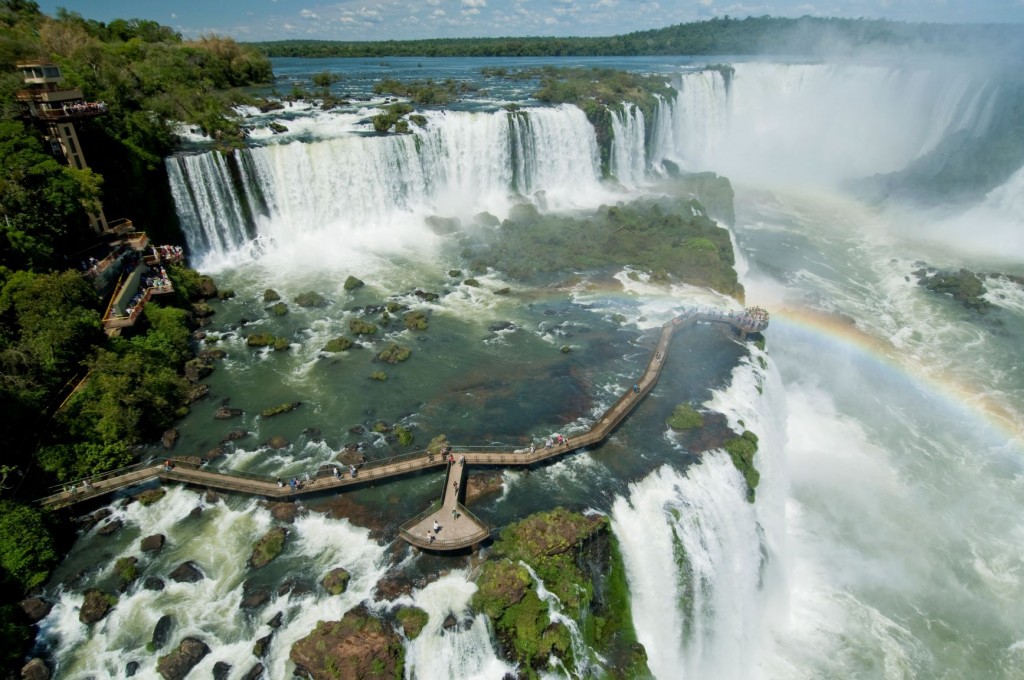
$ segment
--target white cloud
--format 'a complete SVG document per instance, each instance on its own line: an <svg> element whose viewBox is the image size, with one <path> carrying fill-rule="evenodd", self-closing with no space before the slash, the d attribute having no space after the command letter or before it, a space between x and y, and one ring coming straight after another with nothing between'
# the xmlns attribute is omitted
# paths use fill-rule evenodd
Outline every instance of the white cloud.
<svg viewBox="0 0 1024 680"><path fill-rule="evenodd" d="M441 4L441 0L426 0L427 4L431 6L438 6Z"/></svg>
<svg viewBox="0 0 1024 680"><path fill-rule="evenodd" d="M173 19L177 19L178 17L177 13L172 12L169 16Z"/></svg>
<svg viewBox="0 0 1024 680"><path fill-rule="evenodd" d="M487 0L461 0L463 6L473 8L486 7L487 3Z"/></svg>
<svg viewBox="0 0 1024 680"><path fill-rule="evenodd" d="M707 7L713 4L714 0L699 0L699 4L705 7Z"/></svg>
<svg viewBox="0 0 1024 680"><path fill-rule="evenodd" d="M301 17L308 19L314 20L318 20L320 17L314 12L308 9L302 9L299 13Z"/></svg>
<svg viewBox="0 0 1024 680"><path fill-rule="evenodd" d="M461 14L465 16L478 15L480 14L480 10L476 7L472 7L468 9L462 10Z"/></svg>
<svg viewBox="0 0 1024 680"><path fill-rule="evenodd" d="M611 8L616 6L618 4L618 0L600 0L597 2L590 5L591 9Z"/></svg>
<svg viewBox="0 0 1024 680"><path fill-rule="evenodd" d="M432 11L431 16L436 17L441 17L446 16L446 12L442 9L437 9L437 10Z"/></svg>

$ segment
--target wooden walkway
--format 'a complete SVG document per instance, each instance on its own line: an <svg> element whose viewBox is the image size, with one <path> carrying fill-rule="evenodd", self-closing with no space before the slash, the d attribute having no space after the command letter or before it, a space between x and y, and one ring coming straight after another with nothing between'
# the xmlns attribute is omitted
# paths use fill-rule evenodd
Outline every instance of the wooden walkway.
<svg viewBox="0 0 1024 680"><path fill-rule="evenodd" d="M365 463L353 474L340 466L332 472L322 472L316 476L297 480L295 488L290 485L291 480L228 470L212 470L180 458L173 459L173 467L167 469L163 463L143 463L82 481L38 501L45 507L59 508L102 496L155 479L185 483L217 490L282 499L347 488L436 468L447 470L445 485L440 503L403 525L400 533L405 540L423 549L444 551L466 548L477 544L489 535L489 530L460 503L468 466L530 466L603 441L632 411L654 387L660 375L675 331L699 321L725 323L735 328L744 339L748 333L764 331L768 326L767 319L755 321L746 316L706 311L690 310L665 324L644 372L588 431L565 439L561 445L553 444L513 450L497 450L491 447L454 446L455 463L427 451L418 451ZM427 533L436 518L442 528L431 542ZM458 494L449 488L454 480L459 482Z"/></svg>

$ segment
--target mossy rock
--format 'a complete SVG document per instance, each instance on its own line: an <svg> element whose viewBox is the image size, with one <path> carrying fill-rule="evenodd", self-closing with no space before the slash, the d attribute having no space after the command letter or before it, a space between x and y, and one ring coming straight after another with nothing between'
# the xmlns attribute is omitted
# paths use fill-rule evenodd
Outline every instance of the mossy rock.
<svg viewBox="0 0 1024 680"><path fill-rule="evenodd" d="M144 506L150 506L164 498L166 494L166 489L162 488L149 489L142 492L135 496L134 499Z"/></svg>
<svg viewBox="0 0 1024 680"><path fill-rule="evenodd" d="M425 218L425 223L429 229L440 236L444 236L456 233L461 229L461 221L457 218L450 218L434 215Z"/></svg>
<svg viewBox="0 0 1024 680"><path fill-rule="evenodd" d="M464 285L471 287L480 287L480 283L477 279L473 278L468 278L463 281Z"/></svg>
<svg viewBox="0 0 1024 680"><path fill-rule="evenodd" d="M291 402L280 404L280 405L262 410L260 415L264 418L269 418L281 414L289 412L300 406L302 402Z"/></svg>
<svg viewBox="0 0 1024 680"><path fill-rule="evenodd" d="M122 583L126 585L136 580L139 574L138 567L138 560L135 556L119 558L116 562L114 569Z"/></svg>
<svg viewBox="0 0 1024 680"><path fill-rule="evenodd" d="M508 295L511 293L511 289L508 287L503 287L494 291L494 295Z"/></svg>
<svg viewBox="0 0 1024 680"><path fill-rule="evenodd" d="M263 301L268 303L271 302L275 302L281 299L281 297L275 290L267 288L264 292L263 297Z"/></svg>
<svg viewBox="0 0 1024 680"><path fill-rule="evenodd" d="M378 332L378 327L372 323L361 319L355 318L350 320L349 326L351 332L355 335L372 335Z"/></svg>
<svg viewBox="0 0 1024 680"><path fill-rule="evenodd" d="M674 430L681 431L698 428L703 426L704 422L703 416L693 408L687 404L679 404L674 410L672 414L667 420L667 425Z"/></svg>
<svg viewBox="0 0 1024 680"><path fill-rule="evenodd" d="M302 308L319 308L327 306L328 302L324 296L314 291L310 291L299 294L293 301Z"/></svg>
<svg viewBox="0 0 1024 680"><path fill-rule="evenodd" d="M387 373L383 371L374 371L369 374L370 379L382 382L387 381L388 377Z"/></svg>
<svg viewBox="0 0 1024 680"><path fill-rule="evenodd" d="M427 330L428 326L428 318L425 312L418 310L408 312L404 315L403 320L405 327L410 330Z"/></svg>
<svg viewBox="0 0 1024 680"><path fill-rule="evenodd" d="M472 596L471 605L476 611L483 612L493 620L499 619L509 607L520 602L532 586L533 581L525 567L506 559L485 562L479 576L476 580L477 590Z"/></svg>
<svg viewBox="0 0 1024 680"><path fill-rule="evenodd" d="M273 347L275 351L282 351L290 349L291 342L286 338L278 337L274 339Z"/></svg>
<svg viewBox="0 0 1024 680"><path fill-rule="evenodd" d="M343 285L345 291L351 291L364 286L365 284L363 281L354 276L349 275L346 279Z"/></svg>
<svg viewBox="0 0 1024 680"><path fill-rule="evenodd" d="M746 429L740 437L732 438L725 441L723 447L729 455L734 465L744 477L748 488L747 500L751 502L755 501L755 491L759 481L760 475L754 464L754 457L758 450L758 439L755 433Z"/></svg>
<svg viewBox="0 0 1024 680"><path fill-rule="evenodd" d="M221 300L225 300L232 299L236 297L236 292L232 289L223 289L218 292L218 298Z"/></svg>
<svg viewBox="0 0 1024 680"><path fill-rule="evenodd" d="M349 349L353 346L354 342L350 339L344 336L340 336L330 340L324 347L323 351L335 353L345 351Z"/></svg>
<svg viewBox="0 0 1024 680"><path fill-rule="evenodd" d="M370 613L364 604L346 613L340 621L319 621L315 629L292 646L289 657L295 664L297 674L317 679L352 678L381 679L400 678L404 677L404 658L401 638L378 618Z"/></svg>
<svg viewBox="0 0 1024 680"><path fill-rule="evenodd" d="M250 566L256 569L262 568L278 557L283 550L287 531L282 527L273 527L255 543L249 562Z"/></svg>
<svg viewBox="0 0 1024 680"><path fill-rule="evenodd" d="M388 313L394 314L402 310L405 307L398 302L392 301L387 303L385 308Z"/></svg>
<svg viewBox="0 0 1024 680"><path fill-rule="evenodd" d="M320 583L325 590L332 595L339 595L344 593L351 578L350 573L343 568L339 567L328 572Z"/></svg>
<svg viewBox="0 0 1024 680"><path fill-rule="evenodd" d="M454 278L462 278L463 274L462 270L458 269L452 269L448 271L448 276Z"/></svg>
<svg viewBox="0 0 1024 680"><path fill-rule="evenodd" d="M384 421L377 421L373 426L372 430L377 433L381 434L390 432L392 428Z"/></svg>
<svg viewBox="0 0 1024 680"><path fill-rule="evenodd" d="M398 441L401 446L408 446L412 444L414 440L414 434L410 429L400 425L399 425L394 428L394 434L398 437Z"/></svg>
<svg viewBox="0 0 1024 680"><path fill-rule="evenodd" d="M273 315L278 316L282 316L288 313L289 310L287 304L283 302L278 302L270 307L270 311Z"/></svg>
<svg viewBox="0 0 1024 680"><path fill-rule="evenodd" d="M445 434L439 434L432 438L427 447L429 453L436 456L441 454L446 449L450 446L450 444Z"/></svg>
<svg viewBox="0 0 1024 680"><path fill-rule="evenodd" d="M421 128L426 128L427 120L425 116L418 114L412 114L408 116L408 120L412 123L416 125Z"/></svg>
<svg viewBox="0 0 1024 680"><path fill-rule="evenodd" d="M400 624L407 639L412 640L416 639L422 631L429 619L428 613L417 607L405 606L399 608L396 613L396 619Z"/></svg>
<svg viewBox="0 0 1024 680"><path fill-rule="evenodd" d="M574 513L560 507L551 511L536 513L517 523L508 526L501 533L501 541L495 545L495 551L512 559L521 559L532 565L542 557L562 554L577 546L596 533L607 529L608 519L599 515L585 515Z"/></svg>
<svg viewBox="0 0 1024 680"><path fill-rule="evenodd" d="M406 361L411 354L411 349L407 347L401 346L396 343L389 343L388 346L377 355L377 359L390 364L394 364Z"/></svg>
<svg viewBox="0 0 1024 680"><path fill-rule="evenodd" d="M569 345L565 345L560 348L560 352L564 354L568 354L572 351L571 347Z"/></svg>
<svg viewBox="0 0 1024 680"><path fill-rule="evenodd" d="M272 346L277 338L272 333L256 333L248 336L246 339L246 344L251 347L261 347Z"/></svg>

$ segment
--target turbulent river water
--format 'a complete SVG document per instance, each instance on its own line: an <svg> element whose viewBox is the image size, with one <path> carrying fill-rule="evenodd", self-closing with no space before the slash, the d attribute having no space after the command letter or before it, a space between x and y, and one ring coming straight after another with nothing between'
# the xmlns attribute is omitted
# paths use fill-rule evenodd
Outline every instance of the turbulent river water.
<svg viewBox="0 0 1024 680"><path fill-rule="evenodd" d="M732 235L748 301L772 311L766 356L708 325L678 335L659 386L606 444L530 473L505 472L502 490L471 508L494 527L556 505L608 514L623 550L637 634L657 678L1020 678L1024 667L1024 522L1024 426L1024 287L1007 279L988 279L991 310L983 316L917 285L912 272L923 265L1024 274L1024 168L958 205L866 200L856 180L905 169L955 138L995 135L1008 89L997 72L950 66L736 61L732 74L680 60L646 59L580 62L663 74L681 94L662 103L653 121L629 108L615 119L611 182L602 179L595 134L580 110L530 102L525 84L483 82L478 68L535 63L506 60L278 61L278 76L299 81L327 68L343 74L337 90L368 96L375 77L478 79L487 89L450 111L425 111L427 126L403 137L366 134L373 100L327 114L301 105L264 115L250 109L250 147L227 156L197 149L167 159L168 173L194 262L238 296L220 303L209 331L228 355L210 378L211 393L180 425L178 452L205 453L236 427L250 432L213 465L286 477L316 470L347 443L363 442L369 457L389 456L395 446L384 437L349 432L382 421L410 426L421 444L442 431L454 442L516 444L585 428L642 369L660 324L686 305L739 306L709 291L584 272L569 285L525 289L496 271L479 276L481 288L459 285L446 272L466 265L451 242L424 226L427 215L470 219L482 210L501 218L524 196L544 211L573 211L671 190L661 162L730 177L737 195ZM50 587L58 604L41 625L40 641L64 678L125 677L128 661L140 661L137 677L158 677L146 644L159 617L173 615L172 644L189 634L205 639L212 650L192 675L207 678L219 660L239 678L253 665L252 646L277 610L285 614L264 661L269 678L290 677L289 647L313 628L366 600L380 610L412 601L431 615L424 634L406 646L408 678L499 678L512 667L498 656L485 616L444 631L445 616L469 617L470 561L414 554L396 538L396 526L421 511L439 491L440 479L424 476L303 503L315 510L296 519L284 555L254 576L245 565L254 540L275 521L260 501L173 487L151 508L116 500L109 506L126 526L109 538L85 532ZM355 307L395 300L430 312L430 329L421 335L393 331L414 353L382 383L368 380L370 350L327 356L319 348L346 329ZM758 500L746 503L743 480L722 451L694 455L663 421L682 400L725 415L731 427L760 435ZM165 533L168 546L140 564L144 574L163 577L182 560L194 560L207 577L197 585L168 582L164 591L129 588L109 617L89 630L76 619L85 586L114 584L111 566L117 557L137 555L140 537ZM262 295L270 287L289 300L310 289L327 296L328 307L268 315ZM242 321L292 341L287 353L252 350L235 329ZM411 594L389 602L374 589L389 569L423 579ZM336 598L307 587L336 565L353 573L349 590ZM255 613L239 613L243 593L272 586L272 602ZM211 417L226 398L246 413L229 427ZM304 403L288 415L261 420L259 410L290 400ZM511 100L526 105L526 116L510 116L501 108ZM342 287L348 274L368 283L352 293ZM290 440L283 450L263 445L274 434ZM412 294L418 288L441 294L429 304ZM274 136L272 119L290 128Z"/></svg>

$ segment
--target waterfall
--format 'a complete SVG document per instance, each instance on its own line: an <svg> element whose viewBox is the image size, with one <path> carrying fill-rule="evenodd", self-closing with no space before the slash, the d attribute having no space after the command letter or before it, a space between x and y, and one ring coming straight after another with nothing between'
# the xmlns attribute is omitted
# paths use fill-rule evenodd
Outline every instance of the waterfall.
<svg viewBox="0 0 1024 680"><path fill-rule="evenodd" d="M627 494L617 499L611 513L613 531L620 542L632 599L632 612L638 638L648 651L650 669L656 678L709 678L738 679L752 677L762 657L761 646L773 612L786 612L783 565L785 524L783 513L786 493L784 455L786 417L783 388L775 368L758 349L753 360L746 360L734 370L730 387L716 392L706 406L727 416L731 428L738 431L749 428L761 436L755 463L762 476L755 504L746 501L746 482L723 450L703 453L701 461L682 472L666 465L630 487ZM767 370L758 368L757 356L766 361Z"/></svg>
<svg viewBox="0 0 1024 680"><path fill-rule="evenodd" d="M514 113L426 112L427 124L403 135L373 135L351 134L311 143L295 142L236 150L226 155L220 152L173 156L166 160L174 200L191 251L203 259L223 259L258 237L272 243L314 237L324 240L363 238L386 233L398 223L429 214L470 215L486 210L501 215L519 195L549 207L572 207L601 192L599 157L595 133L581 110L569 105Z"/></svg>
<svg viewBox="0 0 1024 680"><path fill-rule="evenodd" d="M613 136L610 159L612 175L625 187L634 188L641 184L645 178L647 165L645 143L646 130L643 112L633 104L623 104L621 110L612 110L612 124Z"/></svg>
<svg viewBox="0 0 1024 680"><path fill-rule="evenodd" d="M687 71L678 76L676 101L663 101L657 116L652 163L669 160L689 171L713 170L735 179L829 183L898 170L935 148L944 139L957 132L977 136L983 134L991 121L998 88L986 79L967 72L933 68L905 68L859 65L738 63L728 85L720 70Z"/></svg>

